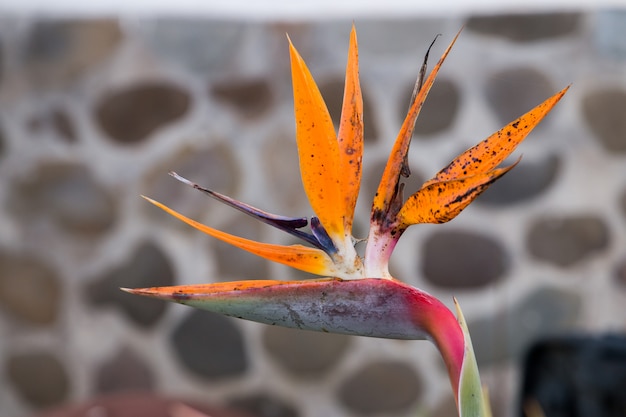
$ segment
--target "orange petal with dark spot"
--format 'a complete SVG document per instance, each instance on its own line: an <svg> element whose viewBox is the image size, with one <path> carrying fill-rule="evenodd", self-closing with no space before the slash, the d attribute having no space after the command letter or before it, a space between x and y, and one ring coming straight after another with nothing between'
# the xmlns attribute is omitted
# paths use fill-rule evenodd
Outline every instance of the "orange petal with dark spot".
<svg viewBox="0 0 626 417"><path fill-rule="evenodd" d="M398 214L398 220L401 227L407 227L414 224L423 223L444 223L453 219L477 197L493 183L515 166L517 163L508 167L454 180L432 183L422 188L408 199Z"/></svg>
<svg viewBox="0 0 626 417"><path fill-rule="evenodd" d="M504 161L526 137L532 130L550 111L568 90L568 86L536 107L498 131L483 141L463 153L456 158L446 167L423 185L425 186L435 183L473 175L490 171Z"/></svg>
<svg viewBox="0 0 626 417"><path fill-rule="evenodd" d="M343 198L343 212L345 232L351 234L354 212L360 187L362 171L363 136L363 102L359 80L358 57L358 49L356 33L353 25L350 37L350 41L345 83L341 120L338 134L339 156L339 169L341 185L341 191Z"/></svg>
<svg viewBox="0 0 626 417"><path fill-rule="evenodd" d="M300 168L303 185L311 206L330 237L334 240L339 236L343 241L344 233L344 208L340 176L339 147L332 120L319 90L307 66L290 41L290 48L295 117L296 121L296 136L299 155Z"/></svg>

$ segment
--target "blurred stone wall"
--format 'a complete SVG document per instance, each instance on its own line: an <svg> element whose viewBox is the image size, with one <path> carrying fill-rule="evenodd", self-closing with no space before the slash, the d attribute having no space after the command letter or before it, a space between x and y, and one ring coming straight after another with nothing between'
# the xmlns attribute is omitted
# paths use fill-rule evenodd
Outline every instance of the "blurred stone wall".
<svg viewBox="0 0 626 417"><path fill-rule="evenodd" d="M49 20L0 17L0 416L25 416L37 410L110 392L145 390L256 411L260 416L364 416L453 415L454 405L442 361L430 343L378 340L295 331L249 323L124 294L118 288L262 278L297 279L305 276L224 245L178 222L141 199L141 193L161 201L191 217L231 233L270 242L287 243L291 240L209 199L166 175L171 169L209 188L284 215L311 215L298 175L286 31L309 65L336 119L340 106L350 21L298 23L259 23L184 19L126 20ZM466 27L443 68L417 124L410 160L413 173L406 190L414 190L456 155L570 83L571 90L514 156L524 155L520 164L449 225L416 226L404 236L391 263L394 275L436 295L449 304L457 296L468 318L482 374L492 394L496 415L512 415L517 399L520 360L527 345L540 336L568 332L626 332L626 10L445 19L357 21L365 111L364 182L357 212L356 233L361 238L367 229L369 205L384 163L403 118L423 55L435 34L442 33L431 54L432 63L462 25Z"/></svg>

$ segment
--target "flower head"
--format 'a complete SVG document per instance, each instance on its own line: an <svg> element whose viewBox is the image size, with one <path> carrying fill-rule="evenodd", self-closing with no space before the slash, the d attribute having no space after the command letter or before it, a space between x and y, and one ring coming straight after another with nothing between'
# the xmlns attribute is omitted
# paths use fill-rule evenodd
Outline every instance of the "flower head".
<svg viewBox="0 0 626 417"><path fill-rule="evenodd" d="M562 97L566 88L456 158L405 200L402 179L410 174L407 156L416 120L439 70L456 39L447 48L429 75L425 77L426 59L415 87L409 110L393 147L372 204L369 233L364 256L357 254L352 229L355 207L361 181L363 144L363 107L358 71L358 51L356 33L353 27L350 38L341 121L337 134L320 92L304 61L290 41L290 49L297 142L302 182L315 217L292 218L272 214L200 186L174 173L175 178L234 208L297 237L306 243L287 246L257 242L220 231L199 223L149 198L150 202L188 224L216 238L267 259L325 277L317 280L287 282L273 281L247 281L128 290L133 293L167 300L259 322L303 329L398 339L431 339L443 355L461 415L487 415L489 409L483 399L473 351L460 309L457 303L457 317L436 298L425 292L398 281L389 274L388 261L399 239L409 226L420 223L444 223L454 218L490 185L516 165L500 168L501 164Z"/></svg>

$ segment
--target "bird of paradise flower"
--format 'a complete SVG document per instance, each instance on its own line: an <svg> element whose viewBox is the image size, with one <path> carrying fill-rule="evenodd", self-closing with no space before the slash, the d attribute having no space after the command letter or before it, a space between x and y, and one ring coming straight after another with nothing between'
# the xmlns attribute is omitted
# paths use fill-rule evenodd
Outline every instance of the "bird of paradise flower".
<svg viewBox="0 0 626 417"><path fill-rule="evenodd" d="M303 59L289 40L296 124L296 135L301 175L306 194L316 216L297 218L275 215L200 186L174 173L175 178L242 212L293 235L308 243L287 246L257 242L223 232L197 222L147 197L148 201L191 226L216 238L257 255L325 278L302 281L259 280L123 290L131 293L175 302L227 315L268 324L309 330L394 339L428 339L434 343L444 359L460 416L488 416L491 412L482 388L470 337L460 308L455 298L456 316L438 299L391 276L388 270L389 259L400 237L409 226L420 223L443 223L451 220L489 186L515 166L497 168L566 93L567 87L456 158L408 198L404 199L402 178L409 175L407 155L416 120L438 72L458 36L453 39L429 75L425 77L426 59L415 87L409 109L393 147L372 204L369 232L363 257L356 252L352 229L355 207L361 182L363 143L363 107L358 72L358 52L356 32L353 26L350 37L341 120L337 135L321 94Z"/></svg>

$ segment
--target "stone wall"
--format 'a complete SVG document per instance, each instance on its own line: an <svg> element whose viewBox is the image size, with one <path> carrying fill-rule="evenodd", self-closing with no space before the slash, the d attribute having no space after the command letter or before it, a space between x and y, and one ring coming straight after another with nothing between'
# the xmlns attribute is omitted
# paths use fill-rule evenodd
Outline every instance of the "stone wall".
<svg viewBox="0 0 626 417"><path fill-rule="evenodd" d="M99 394L140 389L256 411L261 416L364 416L453 415L453 402L442 361L430 343L378 340L295 331L244 322L125 294L118 287L136 287L260 278L297 279L304 275L261 260L213 240L165 215L139 197L144 193L190 216L227 232L283 244L290 240L182 185L166 175L171 169L205 186L273 212L289 215L311 215L298 178L286 31L311 68L335 118L339 114L350 20L292 24L180 19L130 20L47 20L0 18L0 416L20 416L63 403L81 401ZM626 11L419 20L357 21L365 106L366 151L363 189L357 210L356 235L367 230L369 204L390 148L401 123L424 52L435 34L442 33L431 56L437 56L464 22L466 28L446 63L418 122L410 160L413 173L406 190L413 190L455 156L568 84L574 85L562 101L520 148L521 163L456 219L447 225L417 226L404 236L391 263L394 275L451 303L453 295L459 298L469 322L482 372L492 394L496 415L512 415L517 401L520 359L530 342L546 334L626 332Z"/></svg>

